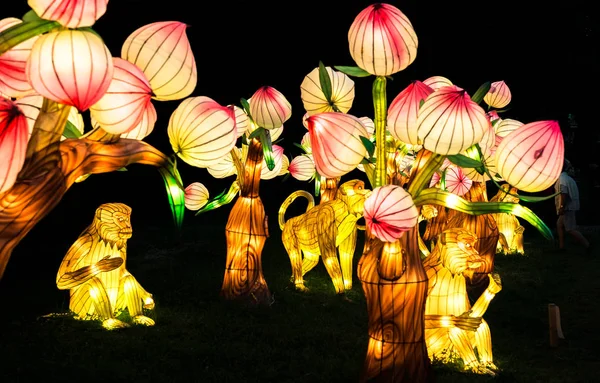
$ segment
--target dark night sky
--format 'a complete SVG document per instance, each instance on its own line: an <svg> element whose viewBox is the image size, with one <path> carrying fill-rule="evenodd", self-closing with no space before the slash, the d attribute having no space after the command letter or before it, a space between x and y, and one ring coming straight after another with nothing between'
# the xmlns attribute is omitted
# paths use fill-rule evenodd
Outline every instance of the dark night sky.
<svg viewBox="0 0 600 383"><path fill-rule="evenodd" d="M419 39L418 57L405 71L397 73L388 84L389 103L413 79L421 80L434 75L445 76L472 95L484 81L504 80L513 92L512 110L504 116L526 122L549 119L558 120L565 130L567 112L575 113L581 128L577 141L582 145L590 145L594 123L591 111L598 97L592 97L591 88L597 79L598 58L597 15L591 13L591 5L578 0L552 4L535 1L437 1L408 0L392 1L411 21ZM320 59L326 65L355 65L348 51L347 32L355 16L373 1L362 0L271 1L110 0L107 12L94 26L114 56L119 56L122 43L135 29L151 22L175 20L189 24L187 33L197 62L198 84L193 96L208 96L223 105L239 102L240 97L249 98L259 86L270 85L282 92L293 105L292 118L285 125L283 146L288 157L300 154L294 146L306 131L300 123L304 112L300 99L300 84L304 76L317 66ZM155 169L135 164L129 171L93 176L81 184L74 185L57 208L22 241L32 244L60 225L65 230L64 251L90 221L95 207L104 202L125 202L133 208L134 236L137 222L152 220L151 209L156 209L156 219L171 219L161 178ZM274 204L266 209L274 226L278 206L291 191L300 188L308 189L313 186L291 180L284 184L276 179L261 183L262 198ZM154 132L145 140L168 154L172 153L165 130L169 117L180 101L154 102L159 116ZM203 169L193 168L179 161L184 184L199 181L205 183L213 196L227 187L233 179L215 180ZM356 79L356 99L350 113L360 116L372 116L371 91L372 78ZM0 17L20 17L29 9L25 0L6 0L0 10ZM186 211L186 220L226 219L229 207L199 218ZM581 166L586 159L582 157L576 165Z"/></svg>

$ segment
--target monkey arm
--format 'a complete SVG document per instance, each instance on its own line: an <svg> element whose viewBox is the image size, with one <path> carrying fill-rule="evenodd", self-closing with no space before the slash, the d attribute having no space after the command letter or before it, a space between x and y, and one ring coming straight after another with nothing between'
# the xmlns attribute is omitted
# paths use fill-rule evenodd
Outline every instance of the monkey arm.
<svg viewBox="0 0 600 383"><path fill-rule="evenodd" d="M491 301L500 290L501 292L501 283L499 275L496 273L489 273L488 276L490 281L488 286L486 289L479 297L472 307L470 317L482 317L489 305Z"/></svg>
<svg viewBox="0 0 600 383"><path fill-rule="evenodd" d="M448 329L455 328L459 328L463 330L470 331L476 331L481 323L482 319L481 317L471 317L467 315L463 314L461 316L447 315L437 315L425 314L425 329L447 328Z"/></svg>

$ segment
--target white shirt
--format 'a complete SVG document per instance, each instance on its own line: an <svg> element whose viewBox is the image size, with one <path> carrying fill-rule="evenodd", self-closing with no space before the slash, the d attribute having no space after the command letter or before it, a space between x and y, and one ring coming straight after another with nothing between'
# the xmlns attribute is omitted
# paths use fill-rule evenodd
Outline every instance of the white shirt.
<svg viewBox="0 0 600 383"><path fill-rule="evenodd" d="M554 186L556 192L560 192L562 194L567 194L568 196L565 201L564 209L567 210L578 211L580 208L578 187L574 179L565 172L563 171L560 175ZM558 194L555 198L555 205L558 213L558 211L560 204L560 197Z"/></svg>

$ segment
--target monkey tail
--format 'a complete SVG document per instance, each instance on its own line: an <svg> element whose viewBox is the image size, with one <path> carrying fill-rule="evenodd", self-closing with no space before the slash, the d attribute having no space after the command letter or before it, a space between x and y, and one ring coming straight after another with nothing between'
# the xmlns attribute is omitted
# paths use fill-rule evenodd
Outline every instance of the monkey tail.
<svg viewBox="0 0 600 383"><path fill-rule="evenodd" d="M302 190L298 190L289 195L284 201L279 209L278 218L280 229L283 229L285 222L285 213L287 209L295 199L301 196L306 198L308 201L308 205L306 211L310 209L315 206L314 198L309 192Z"/></svg>

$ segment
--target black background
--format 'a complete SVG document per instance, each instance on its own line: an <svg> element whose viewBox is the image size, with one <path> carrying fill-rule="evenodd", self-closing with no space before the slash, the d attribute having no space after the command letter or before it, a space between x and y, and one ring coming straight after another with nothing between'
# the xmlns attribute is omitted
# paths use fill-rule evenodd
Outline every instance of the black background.
<svg viewBox="0 0 600 383"><path fill-rule="evenodd" d="M389 2L401 10L411 21L419 39L417 58L407 69L394 75L387 91L389 103L413 79L421 80L434 75L444 76L471 94L484 82L504 80L511 89L513 99L510 111L501 116L526 123L538 120L558 120L566 135L568 113L574 113L579 124L574 143L567 147L567 155L580 170L582 194L591 196L589 179L594 176L589 167L598 151L595 110L598 99L596 91L598 59L597 15L591 13L591 2L577 1L560 2L514 1L493 2L405 0ZM284 1L256 1L110 0L106 13L93 27L104 39L113 56L120 56L120 49L128 35L141 26L155 21L180 21L189 25L187 34L197 62L198 84L192 96L208 96L223 105L238 104L240 98L249 98L260 86L269 85L281 91L292 104L292 118L285 124L282 145L288 158L301 153L292 143L298 142L306 131L300 122L304 112L300 97L300 82L321 61L326 65L355 65L348 51L347 32L355 16L373 2L360 0ZM77 235L91 222L95 207L104 202L122 202L131 206L134 235L146 225L163 224L165 236L174 235L163 181L155 168L133 164L127 172L94 175L69 190L60 205L33 230L17 248L7 271L8 275L14 259L32 252L49 252L48 256L60 260ZM271 224L275 226L278 206L290 192L300 188L310 190L314 185L290 179L283 183L279 178L261 182L261 192ZM159 115L153 133L144 140L168 154L172 154L167 135L168 118L181 101L153 102ZM227 188L233 179L215 180L205 169L193 168L179 160L179 167L185 185L197 181L204 183L213 196ZM371 87L373 78L354 78L356 85L356 98L350 113L359 117L372 115ZM203 223L225 224L230 206L199 216L187 210L184 224ZM29 8L25 0L13 0L0 6L0 17L21 17ZM555 218L551 200L531 207L552 227ZM363 177L356 171L344 178ZM588 201L581 201L585 210Z"/></svg>

